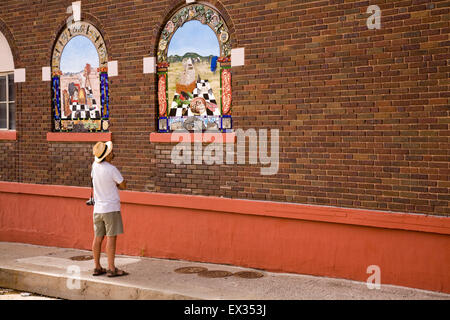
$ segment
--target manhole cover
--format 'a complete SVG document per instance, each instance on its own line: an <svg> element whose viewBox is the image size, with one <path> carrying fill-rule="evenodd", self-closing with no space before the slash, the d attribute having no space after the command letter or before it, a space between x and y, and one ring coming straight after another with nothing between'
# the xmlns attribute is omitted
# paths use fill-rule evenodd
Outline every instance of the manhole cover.
<svg viewBox="0 0 450 320"><path fill-rule="evenodd" d="M212 270L210 271L204 271L199 273L198 275L202 277L213 278L220 278L227 277L233 275L231 272L219 270Z"/></svg>
<svg viewBox="0 0 450 320"><path fill-rule="evenodd" d="M255 279L260 278L264 276L262 273L251 271L240 271L242 272L238 272L234 273L234 276L237 276L241 278L251 279Z"/></svg>
<svg viewBox="0 0 450 320"><path fill-rule="evenodd" d="M183 267L181 268L175 269L174 271L178 273L189 274L197 273L207 271L207 268L201 267Z"/></svg>
<svg viewBox="0 0 450 320"><path fill-rule="evenodd" d="M80 256L74 256L70 258L71 260L78 261L83 261L92 260L93 258L93 256L87 255L84 255Z"/></svg>

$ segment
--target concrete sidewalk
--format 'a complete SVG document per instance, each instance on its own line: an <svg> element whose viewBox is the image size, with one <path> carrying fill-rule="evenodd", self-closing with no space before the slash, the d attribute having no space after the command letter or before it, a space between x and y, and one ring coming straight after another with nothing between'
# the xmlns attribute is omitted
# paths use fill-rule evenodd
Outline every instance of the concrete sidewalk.
<svg viewBox="0 0 450 320"><path fill-rule="evenodd" d="M93 255L90 251L4 242L0 242L0 287L9 288L65 299L151 299L264 300L295 300L312 299L316 300L383 299L441 299L450 300L450 295L427 291L381 284L381 289L368 289L366 283L347 280L291 274L274 273L231 266L183 261L124 256L116 256L116 265L131 274L125 277L109 278L105 276L92 277L93 260L77 261L70 258ZM198 267L229 272L228 276L220 278L203 277L196 273L186 274L173 271L183 267ZM263 274L263 277L252 279L239 277L234 273L243 271L255 271ZM102 265L107 267L106 256L102 253Z"/></svg>

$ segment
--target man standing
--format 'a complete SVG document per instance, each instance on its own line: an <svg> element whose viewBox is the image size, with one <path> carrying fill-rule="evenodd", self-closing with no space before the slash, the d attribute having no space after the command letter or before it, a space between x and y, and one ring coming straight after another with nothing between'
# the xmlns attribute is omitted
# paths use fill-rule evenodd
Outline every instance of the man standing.
<svg viewBox="0 0 450 320"><path fill-rule="evenodd" d="M112 142L110 141L105 143L99 142L94 146L93 151L95 159L92 165L91 175L94 192L94 210L93 217L95 236L92 247L94 257L95 267L93 275L96 276L107 273L107 277L114 277L127 275L128 273L115 267L114 261L115 257L117 235L123 234L123 226L120 208L120 198L118 189L124 190L126 187L126 182L117 168L110 163L114 158ZM101 247L106 234L107 242L106 248L108 260L108 270L103 269L100 263Z"/></svg>

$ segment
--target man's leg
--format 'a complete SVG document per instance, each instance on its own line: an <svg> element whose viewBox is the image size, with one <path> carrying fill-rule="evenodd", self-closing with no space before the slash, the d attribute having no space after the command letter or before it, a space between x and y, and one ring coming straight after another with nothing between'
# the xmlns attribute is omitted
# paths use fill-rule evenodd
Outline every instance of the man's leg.
<svg viewBox="0 0 450 320"><path fill-rule="evenodd" d="M102 241L103 243L104 236L95 236L93 241L92 248L94 258L95 268L96 269L100 270L101 268L100 260Z"/></svg>
<svg viewBox="0 0 450 320"><path fill-rule="evenodd" d="M103 220L103 215L101 214L94 213L93 215L94 231L94 239L92 245L92 249L94 258L95 268L97 270L101 270L100 258L101 252L102 243L104 239L104 237L106 233L105 224Z"/></svg>
<svg viewBox="0 0 450 320"><path fill-rule="evenodd" d="M107 241L106 248L108 260L108 270L114 271L115 269L115 265L114 261L115 261L116 242L117 236L107 236Z"/></svg>
<svg viewBox="0 0 450 320"><path fill-rule="evenodd" d="M115 264L115 258L117 235L124 233L123 232L123 226L120 212L112 212L105 215L105 219L107 220L106 226L106 230L107 242L106 248L108 259L108 275L109 277L126 275L127 273L122 270L116 269Z"/></svg>

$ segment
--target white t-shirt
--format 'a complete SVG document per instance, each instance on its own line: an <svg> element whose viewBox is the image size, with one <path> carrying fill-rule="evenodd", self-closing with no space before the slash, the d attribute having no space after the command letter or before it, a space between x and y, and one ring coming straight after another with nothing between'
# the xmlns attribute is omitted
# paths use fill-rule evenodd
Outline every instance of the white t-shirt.
<svg viewBox="0 0 450 320"><path fill-rule="evenodd" d="M95 206L94 207L94 213L104 213L120 211L120 200L119 191L116 185L123 182L124 179L118 169L113 165L106 161L99 163L93 161L91 175L93 182Z"/></svg>

